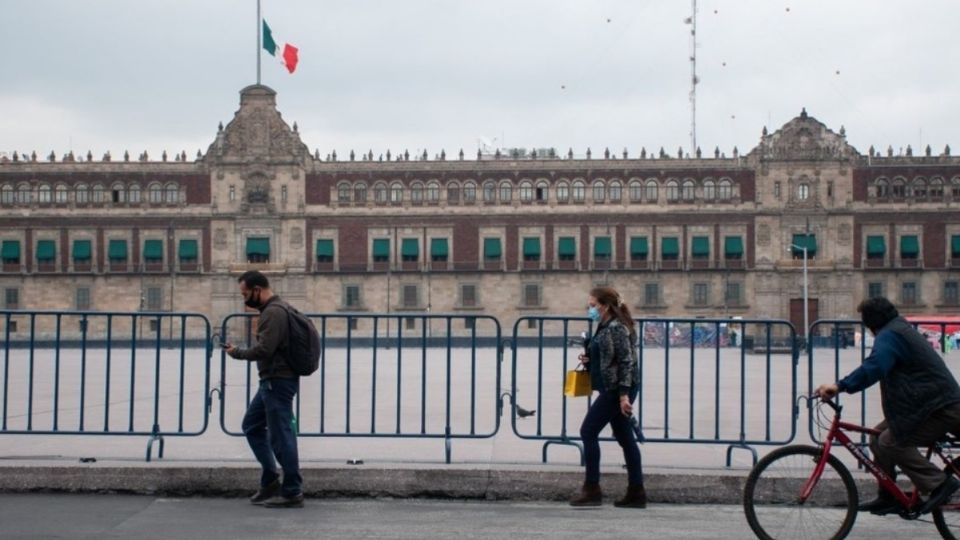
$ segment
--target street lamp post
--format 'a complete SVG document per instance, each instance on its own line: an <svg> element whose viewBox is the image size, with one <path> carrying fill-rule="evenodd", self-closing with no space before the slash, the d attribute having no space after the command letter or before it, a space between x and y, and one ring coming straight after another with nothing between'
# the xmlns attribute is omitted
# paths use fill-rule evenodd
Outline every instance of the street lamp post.
<svg viewBox="0 0 960 540"><path fill-rule="evenodd" d="M804 340L805 344L809 330L809 323L808 318L809 314L808 305L808 286L807 263L807 246L800 246L791 243L790 250L798 250L802 251L803 259L802 273L803 287L803 316L804 326L803 330Z"/></svg>

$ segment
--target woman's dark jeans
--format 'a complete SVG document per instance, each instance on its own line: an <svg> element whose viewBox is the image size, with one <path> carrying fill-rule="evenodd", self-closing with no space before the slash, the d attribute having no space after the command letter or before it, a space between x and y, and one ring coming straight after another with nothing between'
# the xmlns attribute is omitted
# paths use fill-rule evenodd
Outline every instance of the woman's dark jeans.
<svg viewBox="0 0 960 540"><path fill-rule="evenodd" d="M627 467L629 485L643 485L641 455L636 441L635 434L628 417L624 416L620 410L618 392L600 392L591 405L580 428L580 435L583 443L586 466L586 484L598 484L600 479L600 447L598 438L601 431L609 423L617 441L622 448ZM633 390L630 395L631 403L636 398L637 390Z"/></svg>
<svg viewBox="0 0 960 540"><path fill-rule="evenodd" d="M299 378L274 378L260 381L259 391L250 402L242 423L242 429L255 456L262 467L261 487L265 487L278 478L276 463L278 460L283 470L283 477L281 493L285 496L294 496L302 492L302 478L299 472L298 460L297 437L294 424L293 400L299 388Z"/></svg>

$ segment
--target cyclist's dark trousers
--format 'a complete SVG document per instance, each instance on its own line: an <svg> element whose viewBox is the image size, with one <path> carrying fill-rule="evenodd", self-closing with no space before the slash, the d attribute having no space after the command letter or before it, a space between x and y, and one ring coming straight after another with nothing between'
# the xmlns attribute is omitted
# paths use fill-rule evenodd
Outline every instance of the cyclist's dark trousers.
<svg viewBox="0 0 960 540"><path fill-rule="evenodd" d="M600 392L591 405L581 425L580 432L584 448L584 457L586 465L586 474L585 483L590 484L598 484L600 477L600 460L601 454L598 438L601 431L609 423L617 441L622 448L627 468L629 485L643 485L641 455L636 440L634 431L627 417L622 414L619 404L619 396L617 392ZM630 393L631 402L635 399L637 394L636 390Z"/></svg>
<svg viewBox="0 0 960 540"><path fill-rule="evenodd" d="M892 432L888 429L886 419L874 427L882 432L877 436L870 436L870 447L880 468L892 478L894 478L894 466L898 465L922 493L928 493L941 484L946 478L945 473L923 456L917 447L925 447L939 440L948 432L957 433L960 428L960 404L953 404L942 408L931 414L915 431L909 439L899 444L894 440Z"/></svg>
<svg viewBox="0 0 960 540"><path fill-rule="evenodd" d="M292 496L302 493L302 478L299 472L297 442L293 412L293 400L299 388L299 378L275 378L260 381L259 390L250 402L242 423L242 429L255 456L262 467L261 487L265 487L278 478L276 463L278 460L283 470L283 478L281 492L284 496Z"/></svg>

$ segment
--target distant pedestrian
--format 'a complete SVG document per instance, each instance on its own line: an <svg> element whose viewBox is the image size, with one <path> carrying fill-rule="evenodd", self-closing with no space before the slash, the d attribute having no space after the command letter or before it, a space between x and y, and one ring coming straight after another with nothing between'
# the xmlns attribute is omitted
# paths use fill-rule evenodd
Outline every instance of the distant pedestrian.
<svg viewBox="0 0 960 540"><path fill-rule="evenodd" d="M293 400L299 389L299 378L286 361L283 352L289 349L288 304L272 293L267 277L258 271L248 271L238 278L240 291L246 306L260 310L256 345L248 349L240 349L230 344L224 344L227 354L236 359L257 361L259 388L249 405L242 423L242 429L255 456L262 468L260 488L250 499L251 503L271 507L303 507L302 479L299 470L296 427L293 412ZM282 479L277 467L278 461L282 469Z"/></svg>
<svg viewBox="0 0 960 540"><path fill-rule="evenodd" d="M599 434L608 423L622 449L627 466L628 484L625 496L613 504L618 507L645 508L647 500L643 482L641 457L631 420L633 409L632 402L637 398L639 377L636 356L637 330L629 309L615 289L608 287L597 287L590 291L588 299L588 316L598 325L589 343L588 354L580 355L579 360L589 368L593 390L598 392L589 409L580 428L586 466L586 478L580 493L570 500L571 506L599 506L602 502L602 492L600 486L600 457Z"/></svg>

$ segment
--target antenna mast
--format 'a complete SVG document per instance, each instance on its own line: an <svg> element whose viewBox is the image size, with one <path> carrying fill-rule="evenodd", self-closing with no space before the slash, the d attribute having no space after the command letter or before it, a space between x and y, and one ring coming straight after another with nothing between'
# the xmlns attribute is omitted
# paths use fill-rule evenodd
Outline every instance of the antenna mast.
<svg viewBox="0 0 960 540"><path fill-rule="evenodd" d="M691 87L689 97L691 109L691 126L690 130L691 144L691 153L695 153L697 147L696 138L696 87L699 82L696 70L696 51L697 47L696 34L697 10L697 0L692 0L692 14L685 22L691 25L690 52L691 74Z"/></svg>

